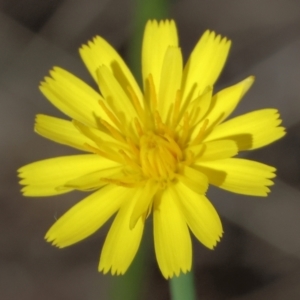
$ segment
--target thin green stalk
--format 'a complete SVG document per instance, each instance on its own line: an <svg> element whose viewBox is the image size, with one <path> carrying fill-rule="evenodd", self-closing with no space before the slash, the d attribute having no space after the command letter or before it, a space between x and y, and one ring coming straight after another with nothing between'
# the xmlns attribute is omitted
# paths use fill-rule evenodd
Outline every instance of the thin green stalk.
<svg viewBox="0 0 300 300"><path fill-rule="evenodd" d="M144 286L144 282L146 277L146 273L148 270L148 266L146 262L148 257L150 243L151 233L148 228L146 228L139 250L134 260L129 268L125 274L120 276L116 276L112 277L110 295L109 299L116 300L140 300L141 298L142 290Z"/></svg>
<svg viewBox="0 0 300 300"><path fill-rule="evenodd" d="M141 83L141 50L143 34L146 23L148 19L163 19L168 16L169 6L169 0L133 0L134 10L132 20L132 36L130 39L128 50L128 64L138 83ZM146 262L149 250L149 242L146 241L153 237L151 237L149 230L146 229L144 233L144 237L140 248L137 255L129 269L124 275L116 278L112 278L112 289L110 293L110 299L117 300L140 300L141 289L146 277L145 270Z"/></svg>
<svg viewBox="0 0 300 300"><path fill-rule="evenodd" d="M174 300L196 300L196 295L194 281L193 272L191 271L186 274L182 274L178 277L173 277L173 278L169 280L169 283L171 295L171 299Z"/></svg>

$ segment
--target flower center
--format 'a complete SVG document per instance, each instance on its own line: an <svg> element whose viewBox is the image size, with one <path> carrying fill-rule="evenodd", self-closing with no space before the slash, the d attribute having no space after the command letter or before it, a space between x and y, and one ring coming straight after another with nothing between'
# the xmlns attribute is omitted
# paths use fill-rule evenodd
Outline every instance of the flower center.
<svg viewBox="0 0 300 300"><path fill-rule="evenodd" d="M150 132L143 135L140 139L140 163L144 176L158 180L168 181L173 180L178 167L178 163L182 158L182 152L180 148L176 142L172 138L167 135L162 136Z"/></svg>

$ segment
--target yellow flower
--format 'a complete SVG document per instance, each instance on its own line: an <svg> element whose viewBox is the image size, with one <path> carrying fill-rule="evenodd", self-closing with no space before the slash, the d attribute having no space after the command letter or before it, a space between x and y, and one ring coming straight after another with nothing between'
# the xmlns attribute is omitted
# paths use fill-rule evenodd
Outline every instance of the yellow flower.
<svg viewBox="0 0 300 300"><path fill-rule="evenodd" d="M213 94L213 86L223 68L231 42L212 32L206 31L195 46L184 68L174 21L149 21L145 29L142 51L143 92L139 87L125 63L113 48L102 37L96 37L80 49L80 54L89 71L99 87L100 93L70 73L58 67L54 68L40 85L40 90L52 104L72 119L71 121L43 115L36 116L35 132L53 141L87 152L83 154L48 159L32 163L19 169L20 183L25 186L22 190L25 196L46 196L62 194L75 190L94 192L74 206L55 222L46 235L46 240L61 248L79 242L97 231L111 216L116 215L105 241L100 258L99 271L123 274L131 263L138 249L146 220L153 213L155 252L163 277L168 278L191 270L192 250L189 230L208 248L213 249L223 234L221 222L215 209L205 195L209 184L237 193L258 196L267 196L276 168L257 162L235 157L241 150L252 150L266 145L282 137L284 133L277 109L262 109L226 120L255 80L251 77Z"/></svg>

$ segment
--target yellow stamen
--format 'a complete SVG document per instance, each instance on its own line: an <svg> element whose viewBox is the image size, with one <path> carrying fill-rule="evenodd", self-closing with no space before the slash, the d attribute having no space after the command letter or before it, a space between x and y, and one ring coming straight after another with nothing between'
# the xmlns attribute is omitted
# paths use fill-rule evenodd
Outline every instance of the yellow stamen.
<svg viewBox="0 0 300 300"><path fill-rule="evenodd" d="M140 137L144 134L140 123L138 119L136 118L135 117L134 121L137 133L138 133L139 137Z"/></svg>
<svg viewBox="0 0 300 300"><path fill-rule="evenodd" d="M156 125L156 128L159 130L157 131L163 132L163 124L160 116L158 111L155 111L154 114L155 121Z"/></svg>
<svg viewBox="0 0 300 300"><path fill-rule="evenodd" d="M137 157L139 157L140 152L138 148L135 144L131 139L127 138L127 142L133 154Z"/></svg>
<svg viewBox="0 0 300 300"><path fill-rule="evenodd" d="M183 117L183 128L182 135L179 141L182 146L184 146L185 143L188 137L189 133L190 126L189 125L189 116L188 112L185 112L185 113Z"/></svg>
<svg viewBox="0 0 300 300"><path fill-rule="evenodd" d="M155 166L157 170L157 175L162 178L167 178L170 172L170 168L169 167L167 163L166 165L166 162L161 159L156 159L155 161L154 159ZM160 154L162 154L161 152Z"/></svg>
<svg viewBox="0 0 300 300"><path fill-rule="evenodd" d="M168 135L173 137L174 136L173 131L164 124L161 119L160 115L158 111L156 111L155 110L154 115L156 126L157 128L159 133L162 134L167 133Z"/></svg>
<svg viewBox="0 0 300 300"><path fill-rule="evenodd" d="M197 120L201 110L200 107L196 106L194 106L191 111L190 114L190 126L192 127L196 121Z"/></svg>
<svg viewBox="0 0 300 300"><path fill-rule="evenodd" d="M125 139L124 138L119 131L112 126L107 122L105 120L101 120L102 125L104 125L109 131L113 137L121 142L126 143Z"/></svg>
<svg viewBox="0 0 300 300"><path fill-rule="evenodd" d="M176 93L176 96L173 109L172 122L172 128L175 128L177 124L178 119L180 110L181 98L181 92L179 89Z"/></svg>
<svg viewBox="0 0 300 300"><path fill-rule="evenodd" d="M180 161L181 160L183 155L181 149L177 143L176 143L172 137L166 134L163 136L167 139L170 144L166 144L166 146L171 152L175 152L177 160L178 161Z"/></svg>
<svg viewBox="0 0 300 300"><path fill-rule="evenodd" d="M194 160L195 155L194 154L191 150L189 150L186 152L186 156L185 159L183 163L188 166L192 164Z"/></svg>
<svg viewBox="0 0 300 300"><path fill-rule="evenodd" d="M158 166L160 176L165 178L172 179L173 175L176 170L176 162L174 158L167 149L163 147L159 147L158 149L159 151L159 155L157 159L156 160L157 168Z"/></svg>
<svg viewBox="0 0 300 300"><path fill-rule="evenodd" d="M144 175L148 177L157 178L157 170L154 170L153 162L153 157L151 158L153 151L151 151L156 145L155 140L154 142L153 137L154 135L150 134L150 136L146 135L142 136L140 140L140 162L142 169Z"/></svg>
<svg viewBox="0 0 300 300"><path fill-rule="evenodd" d="M137 183L135 182L125 182L118 179L106 178L100 178L100 182L101 181L105 182L109 184L114 184L119 186L128 187L132 188L137 186Z"/></svg>
<svg viewBox="0 0 300 300"><path fill-rule="evenodd" d="M119 128L121 131L122 127L119 121L116 117L106 106L102 100L99 100L99 103L102 108L107 115L110 119L116 126L118 128Z"/></svg>
<svg viewBox="0 0 300 300"><path fill-rule="evenodd" d="M127 164L130 165L130 166L138 171L142 170L141 169L141 167L129 157L127 153L123 150L119 150L119 152L122 156Z"/></svg>
<svg viewBox="0 0 300 300"><path fill-rule="evenodd" d="M206 119L205 120L196 137L192 142L190 145L190 146L198 144L202 139L204 135L208 125L209 121L210 120Z"/></svg>
<svg viewBox="0 0 300 300"><path fill-rule="evenodd" d="M138 98L131 86L127 86L127 89L131 96L131 99L136 110L136 111L141 118L144 119L144 111Z"/></svg>
<svg viewBox="0 0 300 300"><path fill-rule="evenodd" d="M153 156L153 152L149 153L142 151L141 152L141 160L142 170L145 176L150 177L151 177L154 179L158 179L158 171L155 163L155 159Z"/></svg>
<svg viewBox="0 0 300 300"><path fill-rule="evenodd" d="M144 175L152 178L159 181L169 180L173 180L174 174L177 170L177 165L179 160L177 154L182 155L180 149L175 144L174 140L171 144L168 140L172 140L172 138L168 136L168 139L150 132L143 136L140 140L140 162Z"/></svg>
<svg viewBox="0 0 300 300"><path fill-rule="evenodd" d="M121 158L116 155L112 153L107 153L99 149L94 147L87 143L85 143L84 146L89 150L94 153L106 158L122 164L123 162Z"/></svg>

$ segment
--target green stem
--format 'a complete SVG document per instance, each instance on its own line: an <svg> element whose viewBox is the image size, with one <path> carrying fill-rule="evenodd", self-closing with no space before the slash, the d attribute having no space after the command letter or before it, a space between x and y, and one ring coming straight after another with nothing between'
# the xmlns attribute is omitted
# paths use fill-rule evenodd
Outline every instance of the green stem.
<svg viewBox="0 0 300 300"><path fill-rule="evenodd" d="M128 64L137 81L141 84L141 50L144 28L148 19L156 19L158 20L167 18L169 14L169 10L170 0L134 0L134 10L132 20L132 36L128 48ZM116 277L112 278L112 289L110 295L110 299L117 300L139 300L141 296L141 291L143 283L146 278L146 267L147 256L149 249L149 239L152 238L147 228L144 234L143 242L134 261L129 269L124 276ZM178 299L183 299L190 300L189 298L175 298Z"/></svg>
<svg viewBox="0 0 300 300"><path fill-rule="evenodd" d="M193 273L192 271L186 274L182 274L178 277L173 277L169 282L171 297L172 300L196 300L196 295L194 281Z"/></svg>
<svg viewBox="0 0 300 300"><path fill-rule="evenodd" d="M141 299L141 296L144 285L144 283L148 269L146 261L147 261L149 249L149 238L151 238L151 233L146 228L144 235L140 248L134 260L129 268L125 274L121 276L116 276L112 277L111 284L112 284L109 299L118 300L137 300Z"/></svg>

